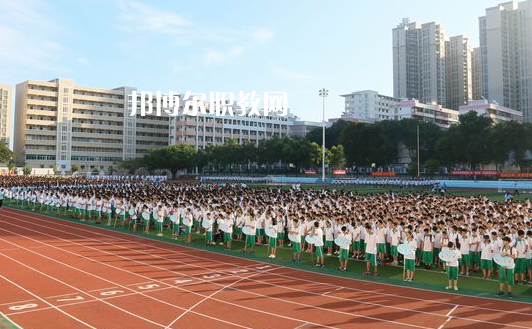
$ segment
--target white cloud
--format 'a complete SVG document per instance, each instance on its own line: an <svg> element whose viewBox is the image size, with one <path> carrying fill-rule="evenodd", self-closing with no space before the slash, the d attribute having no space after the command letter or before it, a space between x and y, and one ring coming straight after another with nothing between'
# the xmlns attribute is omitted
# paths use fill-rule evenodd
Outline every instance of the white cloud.
<svg viewBox="0 0 532 329"><path fill-rule="evenodd" d="M245 49L256 47L265 44L274 38L275 32L264 28L259 29L247 26L237 29L209 25L207 21L196 25L190 17L185 17L174 10L157 7L137 1L118 0L118 18L121 23L119 29L125 32L129 32L136 38L142 37L149 38L154 42L153 36L170 34L179 36L170 41L166 45L178 47L187 46L193 47L199 44L209 44L209 48L203 51L201 55L196 57L202 59L207 66L218 63L222 63L240 56Z"/></svg>
<svg viewBox="0 0 532 329"><path fill-rule="evenodd" d="M242 54L245 48L241 46L236 46L231 48L226 51L221 51L213 49L207 49L204 55L205 59L206 66L213 64L226 62L230 59L236 58Z"/></svg>
<svg viewBox="0 0 532 329"><path fill-rule="evenodd" d="M234 56L238 56L243 53L244 48L240 46L236 46L231 49L231 54Z"/></svg>
<svg viewBox="0 0 532 329"><path fill-rule="evenodd" d="M124 30L133 31L144 31L156 33L175 34L183 34L183 28L190 24L181 16L171 12L171 11L159 9L139 2L131 1L119 1L118 5L119 11L119 19L125 24L120 27Z"/></svg>
<svg viewBox="0 0 532 329"><path fill-rule="evenodd" d="M256 30L251 33L251 35L254 41L255 42L262 45L270 41L275 35L273 31L261 29L262 30Z"/></svg>
<svg viewBox="0 0 532 329"><path fill-rule="evenodd" d="M36 0L20 1L0 0L0 11L1 15L0 26L0 65L10 68L21 66L25 69L34 68L52 68L53 61L57 58L57 54L62 50L62 46L52 39L60 34L60 28L46 14L47 8L43 2Z"/></svg>
<svg viewBox="0 0 532 329"><path fill-rule="evenodd" d="M272 70L274 74L280 77L285 79L296 80L308 80L313 78L312 76L306 73L299 72L289 69L281 67L276 66L272 66Z"/></svg>
<svg viewBox="0 0 532 329"><path fill-rule="evenodd" d="M77 61L77 63L85 66L89 66L90 64L90 63L87 58L83 57L78 57L76 61Z"/></svg>

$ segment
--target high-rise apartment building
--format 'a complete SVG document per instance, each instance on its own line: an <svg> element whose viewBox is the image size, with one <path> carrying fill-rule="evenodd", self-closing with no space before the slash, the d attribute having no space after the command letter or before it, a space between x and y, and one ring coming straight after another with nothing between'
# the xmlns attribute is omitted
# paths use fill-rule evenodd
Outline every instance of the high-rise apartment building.
<svg viewBox="0 0 532 329"><path fill-rule="evenodd" d="M473 100L478 100L483 97L482 80L482 72L481 51L481 47L477 47L472 49L471 54L471 70L472 90L471 95Z"/></svg>
<svg viewBox="0 0 532 329"><path fill-rule="evenodd" d="M472 69L471 51L468 38L461 35L452 37L447 41L445 43L446 74L445 78L446 82L446 106L451 109L458 110L459 106L465 105L472 97Z"/></svg>
<svg viewBox="0 0 532 329"><path fill-rule="evenodd" d="M73 80L60 78L45 82L30 80L17 85L15 118L14 149L16 160L19 164L27 164L36 168L46 168L56 166L58 171L69 171L73 165L77 165L84 172L108 171L116 161L141 156L153 149L168 146L169 134L169 116L129 116L132 104L131 94L134 88L124 87L113 89L105 89L77 86Z"/></svg>
<svg viewBox="0 0 532 329"><path fill-rule="evenodd" d="M9 145L11 132L11 115L12 89L10 85L0 85L0 141L8 145Z"/></svg>
<svg viewBox="0 0 532 329"><path fill-rule="evenodd" d="M483 96L491 102L496 102L512 109L522 111L525 121L532 122L532 0L527 0L518 3L514 2L508 2L486 9L486 15L479 18L479 28L482 74L482 82Z"/></svg>
<svg viewBox="0 0 532 329"><path fill-rule="evenodd" d="M407 19L403 19L402 23L392 30L393 54L394 98L418 99L425 103L434 103L445 104L446 100L445 65L445 39L443 27L440 24L433 22L422 24L412 23Z"/></svg>

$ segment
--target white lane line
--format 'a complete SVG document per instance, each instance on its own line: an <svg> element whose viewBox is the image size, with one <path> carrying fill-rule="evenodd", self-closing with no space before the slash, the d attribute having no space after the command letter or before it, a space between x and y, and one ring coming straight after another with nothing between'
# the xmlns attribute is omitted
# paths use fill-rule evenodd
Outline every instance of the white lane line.
<svg viewBox="0 0 532 329"><path fill-rule="evenodd" d="M242 278L229 284L223 286L219 289L199 301L188 309L167 325L165 329L169 329L184 316L194 309L195 308L207 300L212 299L215 295L232 286L244 280L244 278ZM255 274L250 276L258 275L258 273Z"/></svg>
<svg viewBox="0 0 532 329"><path fill-rule="evenodd" d="M80 319L57 307L40 297L34 293L23 287L14 282L0 274L0 278L10 283L20 289L33 296L37 299L48 305L54 309L65 315L70 318L86 326L87 327L94 329L99 329L95 327L94 327Z"/></svg>
<svg viewBox="0 0 532 329"><path fill-rule="evenodd" d="M446 315L448 317L444 323L437 328L439 329L443 329L446 324L453 318L451 315L459 306L460 305L455 305L455 307L449 311Z"/></svg>
<svg viewBox="0 0 532 329"><path fill-rule="evenodd" d="M27 300L23 300L19 301L9 302L1 304L0 305L0 306L13 305L13 304L17 305L22 303L33 302L31 301L36 301L36 299L29 299Z"/></svg>
<svg viewBox="0 0 532 329"><path fill-rule="evenodd" d="M126 232L112 231L102 227L91 226L92 230L82 229L80 223L37 213L38 215L55 219L54 225L55 225L90 233L130 243L134 243L145 248L148 246L155 249L175 252L179 249L186 249L191 252L202 253L211 253L220 256L224 256L232 258L236 260L243 261L241 257L228 254L222 254L213 251L200 249L179 244L179 245L166 241L140 237ZM424 302L443 305L453 306L457 303L439 301L380 292L350 287L343 287L344 289L354 291L368 293L375 295L387 296ZM300 271L309 273L318 276L333 277L345 280L359 282L366 284L397 287L397 285L380 282L374 282L352 278L348 278L332 274L324 273L319 273L303 269L296 269L276 264L276 269L283 269L291 271ZM502 310L485 307L457 304L462 307L483 310L494 311L502 313L526 315L530 315L530 313ZM49 221L23 214L33 214L32 212L18 209L14 210L6 208L7 211L18 216L22 216L31 220L36 220L49 224ZM413 287L407 287L410 289L445 295L457 296L456 294L443 291L434 292L436 291ZM188 257L206 260L212 263L226 264L226 262L216 260L206 257L187 254ZM466 296L472 299L481 299L491 301L495 300L493 298L474 296ZM275 273L270 274L292 280L294 276ZM260 264L273 265L260 260L251 260L257 264L246 266L251 267ZM320 285L332 287L341 287L337 284L325 283L320 283ZM316 284L316 282L311 280L298 278L299 281ZM529 302L515 301L515 300L510 303L529 305ZM173 249L158 246L155 244L163 244L173 248ZM106 234L100 233L98 231L111 232L115 234ZM119 237L119 235L126 235L129 239ZM20 220L20 217L10 217L10 218ZM146 245L146 241L152 242ZM70 225L63 224L68 222Z"/></svg>
<svg viewBox="0 0 532 329"><path fill-rule="evenodd" d="M258 295L265 298L272 299L308 307L325 310L338 313L346 313L341 311L325 309L320 307L291 301L255 293L240 289L235 289L251 294ZM124 248L105 241L91 238L49 227L37 224L32 224L35 226L39 226L51 230L69 234L75 236L89 240L95 241L115 247L121 248L131 252L131 248ZM110 254L111 253L72 241L63 239L57 236L37 231L8 222L9 224L18 227L31 231L32 231L64 241L69 241L74 244L80 245L90 249L98 250L103 253ZM356 303L375 305L407 311L431 315L435 316L444 317L444 315L416 310L367 302L362 302L356 301ZM399 322L382 319L377 317L367 316L359 314L349 314L352 316L367 318L379 321L420 328L427 328L418 325ZM129 260L133 262L164 270L170 272L180 274L174 271L154 265L115 254L111 254L120 258ZM163 259L163 260L202 268L201 266L191 264L187 264L159 256L156 257ZM264 281L255 281L264 284L281 287L283 288L303 292L305 291L263 282ZM473 322L490 323L489 322L473 319L464 318L464 320ZM45 245L46 243L24 236L26 238ZM152 254L139 251L136 252L154 257ZM332 298L349 300L341 297L330 296ZM72 252L56 247L58 249L67 252ZM513 325L514 327L521 328L523 327ZM10 233L18 235L15 231ZM49 246L53 247L55 246L51 245ZM274 314L276 316L280 315Z"/></svg>
<svg viewBox="0 0 532 329"><path fill-rule="evenodd" d="M269 299L305 307L317 309L350 316L354 317L371 319L373 320L424 329L429 329L431 328L387 320L359 314L354 314L337 310L333 310L312 305L300 303L256 293L241 289L231 288L238 291ZM173 273L194 278L188 275L140 261L108 252L70 240L66 240L56 236L38 231L14 224L10 221L10 225L51 237L57 240L68 241L72 244L80 245L88 249L96 250L102 253L108 254L137 263ZM92 262L96 262L106 266L111 267L147 279L152 279L143 275L105 263L99 261L49 244L21 234L5 229L0 229L0 231L4 231L41 244L47 245L58 250L84 258ZM237 304L221 299L213 298L213 300L253 311L270 315L277 317L291 320L295 322L304 322L305 320L298 319L288 316L278 314ZM59 261L55 259L34 251L28 250L30 252L64 265L75 270L80 271L89 275L95 276L95 275ZM310 324L324 328L337 328L323 324L306 321ZM205 295L184 289L180 287L174 287L174 288L203 297L205 297ZM118 246L99 240L83 237L83 238L104 243L116 248ZM222 286L210 280L206 280L195 278L204 282ZM217 318L216 320L229 323L237 326L244 327ZM48 229L65 233L69 233L57 229L49 228ZM193 313L207 317L210 316L193 311ZM13 245L13 243L1 238L0 240ZM46 228L46 226L35 224L34 225ZM162 284L167 284L165 283L161 281ZM172 306L172 304L166 303Z"/></svg>
<svg viewBox="0 0 532 329"><path fill-rule="evenodd" d="M63 281L45 273L37 269L23 263L15 259L0 252L0 256L2 256L12 261L17 263L22 266L40 274L50 279L66 286L72 289L79 291L80 293L84 293L82 290ZM160 327L164 327L164 325L135 314L117 306L106 301L93 296L93 298L96 298L97 300L132 316L158 326ZM39 298L40 299L51 305L49 302L45 301L45 299ZM39 253L30 250L30 252L35 253L40 255ZM5 240L0 238L2 240L9 243L9 242Z"/></svg>
<svg viewBox="0 0 532 329"><path fill-rule="evenodd" d="M65 231L47 226L35 224L32 224L38 226L51 230L69 234L75 236L98 242L109 245L113 247L118 247L128 251L132 251L132 248L127 248L104 241L106 240L101 240L90 238ZM26 227L19 226L9 222L11 225L35 232L61 240L83 246L87 248L98 250L103 253L111 254L105 251L90 247L90 246L77 243L73 241L62 239L54 235L47 234L40 231L31 230ZM378 304L367 302L356 302L364 304L369 304L398 309L419 313L421 313L435 316L444 317L444 315L440 314L421 311ZM277 299L284 302L291 303L300 304L301 306L312 307L317 309L321 309L315 306L293 302L288 300L280 299L259 294L240 289L232 288L233 289L238 290L263 297L271 299ZM177 272L164 268L140 261L136 261L136 260L115 254L115 256L152 267L179 274ZM351 314L349 315L360 317L368 318L384 322L390 322L403 325L415 327L421 327L412 324L412 325L405 323L395 322L378 318L356 314L357 315ZM163 257L157 256L157 258L160 258L166 261L197 267L205 269L203 267L192 264L185 263ZM285 286L272 284L261 281L255 281L260 283L280 287L291 290L304 292L306 291L290 288ZM459 318L467 321L484 323L499 324L500 326L500 323L485 321L475 319L463 318ZM78 230L85 231L104 236L107 238L114 238L110 236L89 231L89 230L78 229ZM154 257L154 255L147 253L141 251L133 250L138 253L148 255ZM344 298L332 296L327 296L336 299L342 299L349 300ZM509 325L517 328L528 328L516 325ZM33 240L39 243L44 243L28 237L25 238ZM342 313L341 311L331 310L326 310L333 312L338 312ZM57 249L67 252L70 252L62 249L58 248ZM340 287L335 285L331 285L335 287ZM56 224L62 226L66 225ZM12 232L10 232L16 234L18 233ZM49 246L55 247L51 245Z"/></svg>
<svg viewBox="0 0 532 329"><path fill-rule="evenodd" d="M326 296L330 294L340 290L344 288L343 287L340 287L336 288L334 290L328 291L324 293L320 294L323 296Z"/></svg>

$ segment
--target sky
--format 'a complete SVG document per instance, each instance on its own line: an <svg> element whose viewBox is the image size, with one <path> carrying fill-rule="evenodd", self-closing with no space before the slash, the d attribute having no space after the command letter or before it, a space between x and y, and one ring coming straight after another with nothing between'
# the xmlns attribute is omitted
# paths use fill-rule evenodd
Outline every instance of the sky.
<svg viewBox="0 0 532 329"><path fill-rule="evenodd" d="M377 1L345 0L326 1L302 0L198 0L192 1L174 0L162 1L134 0L0 0L0 83L16 84L26 80L49 80L60 77L73 79L78 85L102 88L130 86L146 91L207 93L219 91L224 92L281 91L287 93L290 111L304 120L321 121L322 111L318 90L324 86L330 91L325 104L326 118L340 117L344 107L342 95L358 90L372 89L386 95L393 95L392 48L392 29L405 17L421 23L435 21L443 24L447 37L461 34L469 37L473 46L478 46L478 17L484 15L484 9L500 3L492 0L383 0Z"/></svg>

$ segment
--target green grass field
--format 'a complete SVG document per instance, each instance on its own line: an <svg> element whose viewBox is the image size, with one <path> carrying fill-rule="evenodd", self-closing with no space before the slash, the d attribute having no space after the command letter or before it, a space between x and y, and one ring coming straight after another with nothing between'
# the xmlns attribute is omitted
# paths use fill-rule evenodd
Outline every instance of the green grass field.
<svg viewBox="0 0 532 329"><path fill-rule="evenodd" d="M379 270L379 277L370 277L363 274L365 267L365 262L356 260L350 260L348 272L341 272L337 270L338 264L338 258L334 256L325 256L326 269L316 269L310 253L302 253L301 258L301 263L292 263L292 249L288 247L278 248L277 258L273 260L268 257L268 246L257 245L253 255L241 253L243 245L242 241L233 241L232 250L226 251L221 245L206 247L204 234L194 234L191 244L185 243L185 237L181 237L177 240L171 239L171 231L165 230L163 237L157 237L154 229L148 234L119 227L115 228L83 222L84 225L94 226L161 241L238 257L241 257L294 268L337 276L390 284L444 292L444 288L447 284L447 276L439 270L431 270L417 269L415 275L414 282L406 283L402 281L402 267L390 266L382 266ZM492 298L498 298L494 295L498 290L498 278L483 280L480 273L472 273L469 277L459 276L459 291L454 293ZM516 299L521 301L532 302L532 286L515 286L514 292ZM72 222L79 222L68 216L43 214ZM7 205L20 210L20 206ZM21 209L30 212L35 212L28 209Z"/></svg>

